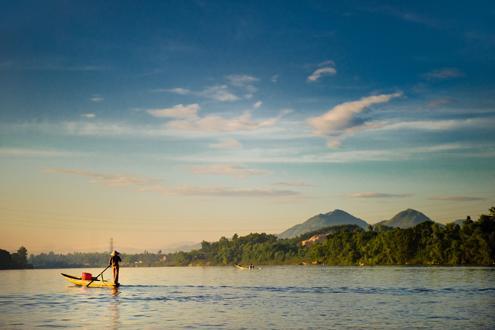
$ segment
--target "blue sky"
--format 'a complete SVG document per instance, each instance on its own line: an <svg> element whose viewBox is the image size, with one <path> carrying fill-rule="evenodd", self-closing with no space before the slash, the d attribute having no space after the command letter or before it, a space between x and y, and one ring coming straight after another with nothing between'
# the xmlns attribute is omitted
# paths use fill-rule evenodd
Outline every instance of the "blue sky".
<svg viewBox="0 0 495 330"><path fill-rule="evenodd" d="M470 215L475 217L494 204L495 188L495 6L489 1L415 3L357 1L335 2L258 1L240 2L224 1L110 2L21 1L3 3L0 17L0 158L2 242L12 249L23 243L35 250L83 250L104 248L110 236L124 248L160 248L172 244L260 231L277 233L315 214L341 208L372 223L389 218L404 208L417 208L439 222L446 222ZM54 234L66 238L53 241ZM80 222L89 224L81 230Z"/></svg>

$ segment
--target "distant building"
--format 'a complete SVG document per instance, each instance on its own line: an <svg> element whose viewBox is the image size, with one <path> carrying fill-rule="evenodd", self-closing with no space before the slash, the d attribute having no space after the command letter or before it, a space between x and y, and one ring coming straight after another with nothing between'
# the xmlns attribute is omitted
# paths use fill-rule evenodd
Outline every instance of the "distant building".
<svg viewBox="0 0 495 330"><path fill-rule="evenodd" d="M306 246L308 247L316 243L324 241L327 239L327 234L317 234L319 235L315 235L306 240L302 241L301 244L303 247Z"/></svg>

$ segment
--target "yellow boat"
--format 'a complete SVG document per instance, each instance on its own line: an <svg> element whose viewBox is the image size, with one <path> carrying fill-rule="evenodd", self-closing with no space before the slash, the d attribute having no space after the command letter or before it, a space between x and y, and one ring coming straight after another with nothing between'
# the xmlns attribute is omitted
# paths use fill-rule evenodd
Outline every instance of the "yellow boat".
<svg viewBox="0 0 495 330"><path fill-rule="evenodd" d="M62 273L60 274L68 281L78 286L86 286L92 281L88 280L82 280L81 277L78 277ZM97 288L105 287L114 288L119 286L121 284L114 284L113 282L109 281L96 279L88 286L91 287L99 287Z"/></svg>
<svg viewBox="0 0 495 330"><path fill-rule="evenodd" d="M242 266L238 264L234 264L234 267L239 268L237 269L247 270L250 268L243 266Z"/></svg>

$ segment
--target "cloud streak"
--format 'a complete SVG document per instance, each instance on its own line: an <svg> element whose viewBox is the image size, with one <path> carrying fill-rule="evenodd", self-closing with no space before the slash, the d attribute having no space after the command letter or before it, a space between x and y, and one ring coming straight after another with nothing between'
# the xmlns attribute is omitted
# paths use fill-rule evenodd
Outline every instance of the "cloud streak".
<svg viewBox="0 0 495 330"><path fill-rule="evenodd" d="M370 192L354 192L356 193L351 193L349 196L353 198L377 199L396 198L403 198L410 197L413 195L411 194L398 194L390 193Z"/></svg>
<svg viewBox="0 0 495 330"><path fill-rule="evenodd" d="M215 187L203 187L184 185L172 187L165 186L157 180L146 178L142 178L130 175L110 174L77 169L59 168L51 168L44 171L45 173L70 175L88 178L90 182L102 184L106 187L119 188L131 188L138 192L152 192L168 196L172 196L176 195L181 196L221 197L244 197L248 198L271 197L277 198L280 197L289 197L302 195L298 191L282 189L260 188L241 188L223 187L219 186Z"/></svg>
<svg viewBox="0 0 495 330"><path fill-rule="evenodd" d="M375 162L394 162L406 161L412 159L420 159L423 157L430 157L439 155L443 158L448 157L455 159L468 157L473 158L491 158L495 156L493 149L493 144L485 145L477 147L469 144L465 144L451 143L412 147L385 149L364 149L340 151L335 151L319 153L305 153L300 149L296 148L270 149L266 150L260 149L243 149L242 153L237 153L226 155L216 155L204 154L183 156L173 159L178 161L196 163L200 162L213 163L258 163L263 164L267 163L276 164L330 164L335 163L339 164L352 163Z"/></svg>
<svg viewBox="0 0 495 330"><path fill-rule="evenodd" d="M428 198L431 200L440 201L444 201L463 202L483 201L487 199L486 198L470 196L448 195L444 195L440 196L435 196Z"/></svg>
<svg viewBox="0 0 495 330"><path fill-rule="evenodd" d="M196 166L191 169L194 174L211 175L216 175L229 176L239 178L244 178L252 176L267 175L270 173L269 171L257 169L243 167L243 166L227 164L214 164L210 165Z"/></svg>
<svg viewBox="0 0 495 330"><path fill-rule="evenodd" d="M229 102L236 101L240 99L240 97L236 95L232 92L230 91L228 86L226 85L216 85L208 87L197 94L199 95L210 99L211 99L222 102Z"/></svg>
<svg viewBox="0 0 495 330"><path fill-rule="evenodd" d="M187 105L180 104L176 105L170 108L154 109L146 110L151 116L161 118L174 118L179 119L192 118L196 118L197 114L201 107L195 103Z"/></svg>
<svg viewBox="0 0 495 330"><path fill-rule="evenodd" d="M364 127L364 123L356 119L356 116L367 108L373 105L387 103L392 99L402 96L401 92L396 93L376 95L365 97L355 101L345 102L337 105L322 115L310 118L306 121L313 128L313 134L317 136L323 136L328 138L328 145L334 147L339 146L344 135L349 135Z"/></svg>
<svg viewBox="0 0 495 330"><path fill-rule="evenodd" d="M322 67L315 70L312 74L307 77L307 81L310 82L315 82L324 76L335 75L337 72L335 68L334 67L326 66L327 67Z"/></svg>
<svg viewBox="0 0 495 330"><path fill-rule="evenodd" d="M93 95L90 99L90 101L97 103L104 101L104 98L98 95Z"/></svg>
<svg viewBox="0 0 495 330"><path fill-rule="evenodd" d="M165 89L158 89L153 91L162 92L166 92L181 95L190 95L197 96L222 102L229 102L236 101L240 99L240 97L232 92L227 85L223 84L218 84L207 87L200 91L193 91L189 89L180 87Z"/></svg>
<svg viewBox="0 0 495 330"><path fill-rule="evenodd" d="M53 173L80 176L84 177L89 178L91 182L96 182L101 183L109 187L125 187L148 184L153 182L149 179L144 179L133 176L126 175L112 174L105 174L89 171L77 169L57 168L51 168L44 171L47 173Z"/></svg>
<svg viewBox="0 0 495 330"><path fill-rule="evenodd" d="M207 132L213 133L218 132L231 132L252 131L273 126L277 124L282 117L286 115L289 112L285 110L280 112L278 116L259 120L253 119L250 111L245 112L239 116L235 117L225 117L218 115L209 115L202 117L191 118L176 120L172 120L166 123L166 127L179 131L184 131Z"/></svg>
<svg viewBox="0 0 495 330"><path fill-rule="evenodd" d="M455 68L442 68L444 69L439 69L423 74L423 78L427 80L444 80L462 77L464 76L464 73L459 70Z"/></svg>
<svg viewBox="0 0 495 330"><path fill-rule="evenodd" d="M254 84L260 80L253 76L242 74L227 75L225 78L226 83L221 83L209 86L199 91L194 91L186 88L180 87L165 89L158 89L154 91L172 93L180 95L193 95L221 102L232 102L237 101L243 98L248 99L252 98L257 89Z"/></svg>
<svg viewBox="0 0 495 330"><path fill-rule="evenodd" d="M237 140L233 138L229 138L220 141L216 143L210 144L209 147L215 149L221 149L228 150L239 149L242 147L241 143Z"/></svg>
<svg viewBox="0 0 495 330"><path fill-rule="evenodd" d="M70 157L86 155L84 153L71 151L51 149L43 149L21 148L0 148L0 157Z"/></svg>

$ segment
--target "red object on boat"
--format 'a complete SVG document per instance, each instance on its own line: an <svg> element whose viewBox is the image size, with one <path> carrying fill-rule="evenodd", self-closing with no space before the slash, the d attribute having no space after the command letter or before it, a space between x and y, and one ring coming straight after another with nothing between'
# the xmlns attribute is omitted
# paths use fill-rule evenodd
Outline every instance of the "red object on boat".
<svg viewBox="0 0 495 330"><path fill-rule="evenodd" d="M81 278L83 280L92 280L92 274L90 273L83 272Z"/></svg>

